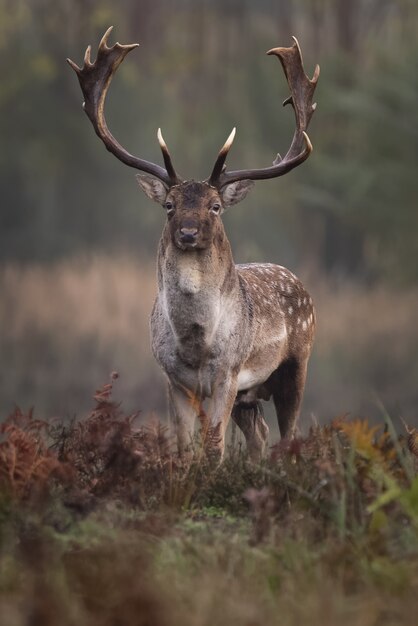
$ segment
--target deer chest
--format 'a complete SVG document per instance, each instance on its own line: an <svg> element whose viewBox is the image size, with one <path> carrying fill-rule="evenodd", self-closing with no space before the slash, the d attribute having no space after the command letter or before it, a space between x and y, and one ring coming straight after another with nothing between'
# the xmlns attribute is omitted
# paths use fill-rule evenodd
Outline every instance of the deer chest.
<svg viewBox="0 0 418 626"><path fill-rule="evenodd" d="M225 361L235 360L239 351L239 334L237 330L237 321L233 313L229 316L224 315L225 309L220 300L216 301L207 296L183 295L180 302L163 291L158 295L151 318L151 333L153 353L169 377L177 379L183 385L195 387L197 383L204 388L204 395L210 395L215 378L220 369L225 369Z"/></svg>

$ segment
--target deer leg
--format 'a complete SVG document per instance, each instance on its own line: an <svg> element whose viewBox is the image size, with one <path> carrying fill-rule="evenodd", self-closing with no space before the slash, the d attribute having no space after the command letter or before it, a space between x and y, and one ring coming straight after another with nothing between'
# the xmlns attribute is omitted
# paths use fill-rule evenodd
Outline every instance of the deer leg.
<svg viewBox="0 0 418 626"><path fill-rule="evenodd" d="M307 359L300 362L295 359L289 359L281 364L270 378L269 383L272 393L278 420L279 427L282 438L292 438L295 432L296 422L299 412L304 390L307 368Z"/></svg>
<svg viewBox="0 0 418 626"><path fill-rule="evenodd" d="M217 382L215 383L213 393L209 403L208 414L211 425L211 440L208 447L207 452L210 456L220 461L223 457L225 445L225 434L234 404L237 392L237 379L226 375L223 378L219 377Z"/></svg>
<svg viewBox="0 0 418 626"><path fill-rule="evenodd" d="M244 434L246 441L248 453L251 459L255 461L259 460L264 455L269 433L269 429L267 424L264 419L262 404L258 401L247 402L239 401L234 406L231 416L233 420L238 426Z"/></svg>
<svg viewBox="0 0 418 626"><path fill-rule="evenodd" d="M192 401L184 391L170 384L169 383L168 388L169 411L170 421L175 430L179 455L183 456L192 442L194 431L196 414L196 408Z"/></svg>

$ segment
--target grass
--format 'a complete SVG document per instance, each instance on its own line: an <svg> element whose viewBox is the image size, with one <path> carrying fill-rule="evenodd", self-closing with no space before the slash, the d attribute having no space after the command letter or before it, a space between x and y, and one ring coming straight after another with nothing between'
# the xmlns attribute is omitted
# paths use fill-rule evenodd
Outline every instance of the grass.
<svg viewBox="0 0 418 626"><path fill-rule="evenodd" d="M112 397L114 378L95 393L93 410L81 421L47 423L17 409L2 425L0 447L0 623L10 626L31 625L203 626L232 625L336 625L415 624L418 607L418 433L407 425L399 438L389 425L372 426L365 420L338 419L324 426L312 426L308 434L291 442L279 442L261 464L250 463L241 447L230 448L222 465L213 465L207 442L195 438L194 455L186 461L177 457L167 428L156 422L137 425L136 415L126 415Z"/></svg>

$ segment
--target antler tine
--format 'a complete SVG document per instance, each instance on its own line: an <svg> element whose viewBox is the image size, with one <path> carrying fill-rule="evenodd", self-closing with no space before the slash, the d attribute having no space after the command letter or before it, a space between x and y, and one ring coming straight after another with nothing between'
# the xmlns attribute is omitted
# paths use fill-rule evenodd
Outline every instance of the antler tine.
<svg viewBox="0 0 418 626"><path fill-rule="evenodd" d="M106 31L100 40L98 49L100 50L104 49L108 49L107 43L109 36L113 29L113 26L110 26ZM133 47L136 47L140 44L129 44Z"/></svg>
<svg viewBox="0 0 418 626"><path fill-rule="evenodd" d="M216 161L211 175L208 182L212 185L215 185L221 174L224 169L226 159L235 137L236 132L236 128L234 127L231 132L222 148L219 153Z"/></svg>
<svg viewBox="0 0 418 626"><path fill-rule="evenodd" d="M319 76L320 69L317 65L312 79L309 79L304 70L301 51L297 39L293 36L294 44L290 47L280 47L269 50L266 54L277 56L281 62L290 90L291 94L282 105L291 104L295 113L296 127L290 148L283 159L278 154L271 167L264 168L232 171L225 171L219 168L220 153L209 181L214 185L220 188L230 183L247 179L254 180L274 178L285 174L299 165L308 158L313 148L306 131L316 107L316 103L311 103ZM226 155L221 165L226 159Z"/></svg>
<svg viewBox="0 0 418 626"><path fill-rule="evenodd" d="M89 66L91 66L91 46L89 45L86 50L84 58L84 65Z"/></svg>
<svg viewBox="0 0 418 626"><path fill-rule="evenodd" d="M81 68L74 62L71 59L67 58L66 60L67 62L70 66L76 73L77 75L81 72Z"/></svg>
<svg viewBox="0 0 418 626"><path fill-rule="evenodd" d="M162 153L166 169L169 176L172 180L178 182L178 178L173 166L170 153L162 135L161 128L158 128L157 135L158 140Z"/></svg>
<svg viewBox="0 0 418 626"><path fill-rule="evenodd" d="M111 134L107 126L104 114L104 105L108 89L113 76L119 66L130 51L139 46L137 43L124 45L116 43L111 47L107 46L108 39L113 27L111 26L105 33L100 41L96 60L92 63L90 58L91 52L91 45L87 48L84 59L84 63L82 68L68 58L67 62L77 74L85 100L83 107L91 122L96 133L104 143L106 148L120 160L129 166L148 173L158 178L170 187L179 181L168 155L168 162L163 151L166 169L158 165L134 156L124 149Z"/></svg>

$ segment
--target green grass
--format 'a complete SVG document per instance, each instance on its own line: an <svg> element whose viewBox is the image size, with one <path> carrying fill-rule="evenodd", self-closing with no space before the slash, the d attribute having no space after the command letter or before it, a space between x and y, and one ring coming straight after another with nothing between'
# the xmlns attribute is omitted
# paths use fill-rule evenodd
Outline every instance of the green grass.
<svg viewBox="0 0 418 626"><path fill-rule="evenodd" d="M222 465L212 465L203 442L195 441L193 458L183 462L174 453L166 430L158 424L134 429L134 419L125 416L111 398L112 384L97 391L95 408L85 420L68 424L57 423L52 427L17 411L1 426L0 459L0 623L9 626L33 625L186 626L249 625L376 625L415 624L418 611L418 480L415 430L407 428L405 437L398 437L390 426L372 427L365 421L337 420L328 426L312 428L307 437L278 444L261 464L250 463L241 449L229 449Z"/></svg>

